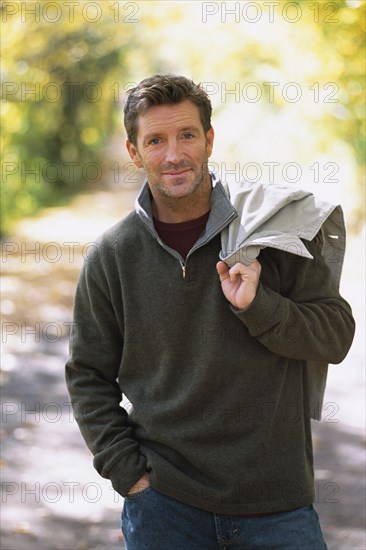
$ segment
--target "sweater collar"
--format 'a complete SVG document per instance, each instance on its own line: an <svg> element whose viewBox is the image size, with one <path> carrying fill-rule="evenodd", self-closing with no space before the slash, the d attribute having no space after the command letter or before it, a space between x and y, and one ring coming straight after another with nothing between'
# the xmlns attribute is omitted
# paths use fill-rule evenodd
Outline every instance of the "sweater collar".
<svg viewBox="0 0 366 550"><path fill-rule="evenodd" d="M239 215L231 203L220 180L214 173L210 172L212 185L211 202L211 209L205 232L200 239L206 240L207 238L217 234ZM138 216L152 229L154 228L152 214L151 193L146 179L135 203L135 209Z"/></svg>

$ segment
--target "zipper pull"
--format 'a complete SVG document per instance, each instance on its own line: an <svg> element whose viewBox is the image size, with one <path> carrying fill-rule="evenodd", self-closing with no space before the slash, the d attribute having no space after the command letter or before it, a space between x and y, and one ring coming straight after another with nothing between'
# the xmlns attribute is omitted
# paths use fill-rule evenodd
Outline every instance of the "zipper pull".
<svg viewBox="0 0 366 550"><path fill-rule="evenodd" d="M186 274L186 267L184 263L183 262L179 262L181 263L183 278L185 278Z"/></svg>

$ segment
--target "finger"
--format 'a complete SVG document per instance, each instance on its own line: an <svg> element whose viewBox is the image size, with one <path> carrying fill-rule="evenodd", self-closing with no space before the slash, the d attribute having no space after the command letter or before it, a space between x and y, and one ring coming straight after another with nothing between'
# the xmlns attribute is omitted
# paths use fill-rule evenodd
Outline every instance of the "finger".
<svg viewBox="0 0 366 550"><path fill-rule="evenodd" d="M229 269L229 274L232 278L233 277L237 275L245 275L253 271L251 265L246 265L241 263L237 263Z"/></svg>
<svg viewBox="0 0 366 550"><path fill-rule="evenodd" d="M216 264L216 268L221 280L222 281L229 277L229 268L225 262L221 261L220 261Z"/></svg>
<svg viewBox="0 0 366 550"><path fill-rule="evenodd" d="M261 270L261 266L258 261L254 260L250 265L246 265L241 263L236 263L229 271L229 277L233 282L237 276L241 276L243 279L247 277L253 278L254 273L257 278L259 275Z"/></svg>
<svg viewBox="0 0 366 550"><path fill-rule="evenodd" d="M261 267L259 262L257 260L253 260L249 265L238 262L231 267L230 270L230 274L232 273L234 274L245 273L253 271L253 270L258 271Z"/></svg>

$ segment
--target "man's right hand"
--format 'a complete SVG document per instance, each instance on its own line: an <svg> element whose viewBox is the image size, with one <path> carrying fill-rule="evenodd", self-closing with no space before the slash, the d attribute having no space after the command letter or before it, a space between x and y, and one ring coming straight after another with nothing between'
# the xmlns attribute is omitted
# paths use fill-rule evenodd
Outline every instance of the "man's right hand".
<svg viewBox="0 0 366 550"><path fill-rule="evenodd" d="M149 475L146 471L141 478L131 487L127 494L128 495L130 495L141 491L146 488L150 486L149 479Z"/></svg>

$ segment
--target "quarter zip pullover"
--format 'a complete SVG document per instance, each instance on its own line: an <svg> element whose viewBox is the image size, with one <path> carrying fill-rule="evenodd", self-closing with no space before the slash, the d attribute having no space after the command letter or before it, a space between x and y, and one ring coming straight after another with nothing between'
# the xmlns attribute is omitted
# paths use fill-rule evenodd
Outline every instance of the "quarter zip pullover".
<svg viewBox="0 0 366 550"><path fill-rule="evenodd" d="M250 514L274 512L312 504L314 498L309 389L307 360L340 363L350 347L354 330L354 323L349 305L340 295L321 256L317 238L305 245L313 259L293 255L274 249L262 249L259 258L262 268L257 297L246 311L234 309L223 295L216 268L221 246L220 233L237 215L219 181L212 190L210 215L205 230L184 260L177 251L165 245L154 228L148 186L144 186L136 205L136 210L104 234L86 257L76 293L71 354L66 367L67 382L76 419L94 458L95 467L102 476L110 479L116 491L124 496L145 471L149 471L151 486L162 493L202 509L223 514ZM123 394L131 402L131 409L126 410L120 405Z"/></svg>

